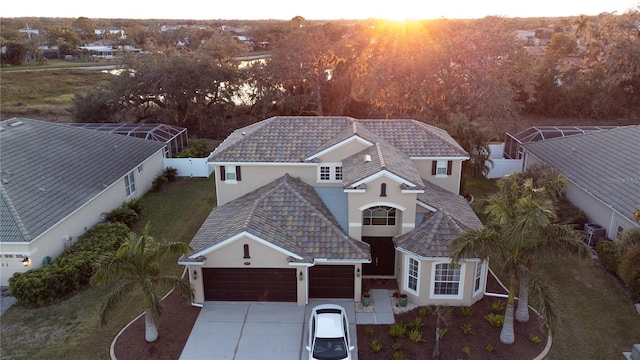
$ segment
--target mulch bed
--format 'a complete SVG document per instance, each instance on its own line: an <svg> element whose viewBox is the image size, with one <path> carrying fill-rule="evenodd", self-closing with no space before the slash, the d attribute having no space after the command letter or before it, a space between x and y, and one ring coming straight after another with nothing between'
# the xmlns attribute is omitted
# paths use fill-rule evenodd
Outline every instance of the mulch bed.
<svg viewBox="0 0 640 360"><path fill-rule="evenodd" d="M547 338L546 334L540 330L538 315L531 310L529 323L520 323L516 321L514 325L515 337L515 343L511 345L502 344L499 339L501 328L491 326L484 316L490 313L504 314L504 310L496 311L491 308L494 303L500 302L506 305L506 298L500 298L486 296L471 307L474 313L468 317L461 314L458 308L454 308L446 324L440 326L449 329L440 341L440 360L454 359L489 359L506 360L519 359L526 360L533 359L541 353L546 346ZM407 336L400 338L388 336L390 325L357 325L358 349L358 355L360 359L391 359L396 352L402 353L408 359L431 359L435 344L436 316L431 314L423 316L419 315L419 307L408 312L395 315L396 323L406 324L418 317L422 319L423 325L419 330L422 334L423 341L413 343ZM506 294L505 290L499 286L496 280L489 273L487 285L487 293ZM473 334L465 335L461 327L466 323L471 323ZM374 352L370 344L375 340L384 346L380 352ZM538 344L530 340L531 335L535 336L541 340ZM366 335L367 328L373 330L373 334ZM399 344L399 350L393 350L394 344ZM490 345L492 352L486 349Z"/></svg>
<svg viewBox="0 0 640 360"><path fill-rule="evenodd" d="M472 317L465 317L456 309L447 323L448 331L440 342L441 360L452 359L532 359L542 352L546 344L547 336L540 330L537 315L532 311L529 323L515 323L515 343L511 345L501 344L499 340L500 328L492 327L483 317L492 311L491 306L496 300L506 303L506 299L485 296L484 299L473 305L474 310ZM160 319L158 340L152 343L146 343L144 339L144 317L139 318L120 335L115 346L115 355L120 360L137 360L150 359L171 360L178 359L190 334L196 319L200 312L200 308L192 306L177 293L173 292L163 301L164 311ZM423 316L423 325L420 330L425 341L415 343L406 338L394 338L388 335L389 325L357 325L359 359L391 359L394 353L392 346L398 342L402 347L398 350L409 359L430 358L434 347L435 315ZM396 316L396 322L406 323L420 315L418 308ZM487 292L504 294L504 291L490 274L487 285ZM373 340L378 340L383 346L383 350L377 353L373 352L370 345ZM463 323L471 323L474 335L465 335L461 329ZM539 343L535 343L529 340L531 334L543 340ZM368 326L374 330L373 335L366 335L365 330ZM469 355L462 352L465 346L469 346ZM492 353L486 350L487 345L494 347ZM371 284L373 289L377 285L387 287L381 284ZM504 315L504 311L493 311Z"/></svg>
<svg viewBox="0 0 640 360"><path fill-rule="evenodd" d="M179 293L174 290L163 302L164 311L160 318L159 329L159 339L149 344L145 340L145 333L144 316L139 318L120 335L115 346L115 354L118 360L141 360L145 359L170 360L178 359L186 343L200 311L199 307L191 306L186 299L181 297Z"/></svg>

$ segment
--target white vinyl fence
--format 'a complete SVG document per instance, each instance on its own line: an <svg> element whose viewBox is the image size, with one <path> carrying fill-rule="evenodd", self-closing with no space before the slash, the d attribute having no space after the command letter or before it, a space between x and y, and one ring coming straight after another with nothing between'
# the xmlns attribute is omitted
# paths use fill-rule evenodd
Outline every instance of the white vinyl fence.
<svg viewBox="0 0 640 360"><path fill-rule="evenodd" d="M490 158L494 165L487 164L491 169L487 175L489 179L501 178L515 171L522 171L523 161L522 159L503 159L504 147L504 143L497 144L490 144Z"/></svg>
<svg viewBox="0 0 640 360"><path fill-rule="evenodd" d="M177 169L177 176L184 177L209 177L214 170L214 166L209 164L207 161L207 158L164 158L164 165L165 169L169 167Z"/></svg>

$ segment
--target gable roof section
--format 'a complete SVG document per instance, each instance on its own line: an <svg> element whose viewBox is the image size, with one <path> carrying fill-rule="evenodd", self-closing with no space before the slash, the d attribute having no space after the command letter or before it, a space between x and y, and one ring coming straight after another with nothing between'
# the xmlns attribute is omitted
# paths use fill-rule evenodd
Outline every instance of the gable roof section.
<svg viewBox="0 0 640 360"><path fill-rule="evenodd" d="M394 244L398 249L415 254L422 257L450 257L450 243L465 231L471 229L481 229L483 225L471 208L466 198L448 191L434 184L425 181L425 192L418 195L418 202L436 209L436 211L427 213L420 224L413 231L394 237Z"/></svg>
<svg viewBox="0 0 640 360"><path fill-rule="evenodd" d="M451 192L445 189L427 181L424 181L425 185L425 192L418 194L417 199L419 203L422 203L439 210L444 210L453 216L468 228L479 229L484 226L470 206L468 201L462 196Z"/></svg>
<svg viewBox="0 0 640 360"><path fill-rule="evenodd" d="M374 145L343 160L343 188L357 187L362 182L382 171L385 171L399 178L403 183L403 189L424 189L424 184L412 161L409 157L392 146L384 143L375 143ZM365 157L372 160L365 161Z"/></svg>
<svg viewBox="0 0 640 360"><path fill-rule="evenodd" d="M0 204L0 213L2 217L0 231L1 242L27 242L34 239L85 204L155 153L162 150L165 145L159 142L71 127L66 125L21 118L14 118L0 122L0 170L2 200Z"/></svg>
<svg viewBox="0 0 640 360"><path fill-rule="evenodd" d="M583 135L578 135L552 139L524 144L525 150L562 173L573 183L604 203L615 211L633 222L633 209L640 204L640 125L633 125L588 133Z"/></svg>
<svg viewBox="0 0 640 360"><path fill-rule="evenodd" d="M444 130L413 120L400 119L382 120L359 120L348 117L279 117L270 118L235 131L212 153L209 159L212 162L233 162L237 163L250 162L269 162L278 163L301 162L326 149L356 135L373 143L386 143L396 148L411 158L437 157L460 158L468 158L468 154Z"/></svg>
<svg viewBox="0 0 640 360"><path fill-rule="evenodd" d="M246 232L265 240L277 247L299 256L304 260L290 259L290 261L300 261L311 262L316 259L353 260L369 260L370 256L368 244L350 238L342 229L313 188L302 181L285 174L284 176L258 189L219 207L213 209L190 244L193 250L189 258L195 258L206 254L207 250L218 245L239 234Z"/></svg>
<svg viewBox="0 0 640 360"><path fill-rule="evenodd" d="M469 228L447 211L440 210L426 215L422 223L411 232L398 236L393 239L395 246L399 249L404 250L423 257L450 257L450 248L451 242Z"/></svg>

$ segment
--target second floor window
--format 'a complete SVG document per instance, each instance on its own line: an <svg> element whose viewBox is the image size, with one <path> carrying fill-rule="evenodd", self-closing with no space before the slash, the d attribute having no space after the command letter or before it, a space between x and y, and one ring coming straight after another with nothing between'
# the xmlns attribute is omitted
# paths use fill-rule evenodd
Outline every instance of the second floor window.
<svg viewBox="0 0 640 360"><path fill-rule="evenodd" d="M392 226L396 224L396 209L391 207L382 206L378 206L363 210L363 225L375 225Z"/></svg>
<svg viewBox="0 0 640 360"><path fill-rule="evenodd" d="M220 166L220 180L225 181L230 181L232 182L241 180L240 166Z"/></svg>
<svg viewBox="0 0 640 360"><path fill-rule="evenodd" d="M334 164L327 163L321 164L318 168L318 181L323 182L340 182L343 177L343 170L341 164L338 163Z"/></svg>

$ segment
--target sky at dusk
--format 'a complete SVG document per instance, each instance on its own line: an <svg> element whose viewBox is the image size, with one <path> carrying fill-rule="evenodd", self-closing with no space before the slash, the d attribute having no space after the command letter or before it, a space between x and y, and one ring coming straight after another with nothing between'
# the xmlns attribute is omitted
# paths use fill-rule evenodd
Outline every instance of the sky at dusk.
<svg viewBox="0 0 640 360"><path fill-rule="evenodd" d="M6 1L0 9L0 17L54 17L75 18L83 16L90 18L154 19L192 19L196 20L227 19L255 20L260 19L290 19L298 15L311 20L386 18L396 19L471 18L481 18L490 15L508 17L539 17L587 15L596 15L602 12L615 12L622 13L629 9L638 9L639 0L531 0L527 1L509 0L441 0L437 1L379 0L325 0L321 1L263 0L219 1L204 2L199 0L163 1L158 2L122 0L94 1L72 1L30 0L28 1Z"/></svg>

